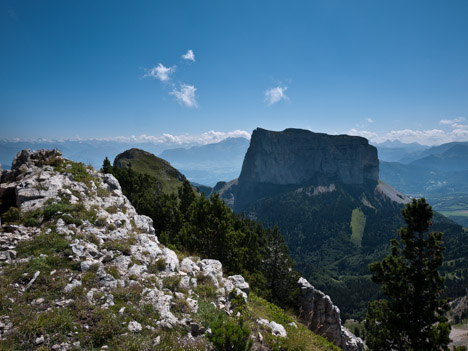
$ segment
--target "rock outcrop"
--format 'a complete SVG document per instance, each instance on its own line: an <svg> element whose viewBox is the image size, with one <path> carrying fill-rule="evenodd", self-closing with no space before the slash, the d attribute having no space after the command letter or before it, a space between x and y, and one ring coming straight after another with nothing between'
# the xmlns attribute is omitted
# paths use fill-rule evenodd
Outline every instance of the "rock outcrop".
<svg viewBox="0 0 468 351"><path fill-rule="evenodd" d="M48 278L60 285L58 289L59 296L35 299L33 303L42 306L40 311L52 311L74 303L81 296L92 306L108 310L127 294L137 294L129 305L120 309L119 314L125 315L130 308L126 331L134 334L150 329L163 329L181 328L200 336L207 331L190 317L198 310L199 293L196 287L205 284L214 292L214 305L228 314L232 313L231 298L239 294L247 298L249 286L242 276L223 277L221 261L188 257L180 261L176 253L160 244L154 230L152 218L139 214L124 195L118 181L112 176L64 159L57 150L41 150L34 152L23 150L14 159L12 169L1 172L0 195L1 212L7 219L0 230L0 277L11 267L22 267L28 262L47 258L50 254L17 258L18 244L42 236L47 240L66 240L66 254L59 252L52 258L58 262L64 259L71 262L52 270L45 263L32 273L25 272L20 282L2 287L2 299L7 297L14 302ZM69 334L65 343L49 344L55 338L51 335L37 335L36 347L46 344L54 350L70 350L78 342L74 332ZM18 327L10 317L6 308L0 315L0 340L16 332ZM152 316L144 320L132 320L138 308L147 308L151 305ZM85 320L80 328L90 328Z"/></svg>
<svg viewBox="0 0 468 351"><path fill-rule="evenodd" d="M369 144L367 139L361 137L344 135L330 135L298 129L287 129L281 132L276 132L257 128L253 132L249 148L245 157L237 185L230 190L235 199L234 204L234 209L242 209L249 203L259 198L270 195L281 189L291 189L300 185L328 186L334 183L362 186L370 185L374 187L378 183L379 165L377 154L377 149ZM225 197L227 198L231 195L228 191Z"/></svg>
<svg viewBox="0 0 468 351"><path fill-rule="evenodd" d="M349 331L341 325L340 311L338 307L333 304L329 296L316 289L304 278L300 278L298 282L300 290L300 294L298 298L298 305L300 312L300 319L309 329L329 340L346 351L359 351L364 350L364 344L362 340L356 337Z"/></svg>

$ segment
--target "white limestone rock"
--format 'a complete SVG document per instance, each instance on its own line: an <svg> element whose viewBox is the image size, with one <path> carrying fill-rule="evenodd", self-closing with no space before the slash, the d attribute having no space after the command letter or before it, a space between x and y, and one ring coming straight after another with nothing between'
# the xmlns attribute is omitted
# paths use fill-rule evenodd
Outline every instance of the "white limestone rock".
<svg viewBox="0 0 468 351"><path fill-rule="evenodd" d="M133 333L138 333L142 331L142 327L140 323L136 321L130 321L128 325L128 330Z"/></svg>
<svg viewBox="0 0 468 351"><path fill-rule="evenodd" d="M287 337L287 333L284 327L280 324L273 321L272 320L269 324L270 329L271 327L272 333L273 335L281 337Z"/></svg>
<svg viewBox="0 0 468 351"><path fill-rule="evenodd" d="M191 259L194 259L195 258L185 257L180 264L180 266L179 270L188 274L195 276L200 272L200 267Z"/></svg>
<svg viewBox="0 0 468 351"><path fill-rule="evenodd" d="M222 266L221 262L217 260L208 259L204 259L199 262L198 263L202 276L204 277L210 282L218 288L219 288L219 282L222 281Z"/></svg>
<svg viewBox="0 0 468 351"><path fill-rule="evenodd" d="M77 280L74 279L64 287L64 291L68 293L69 292L78 287L82 285L81 281Z"/></svg>

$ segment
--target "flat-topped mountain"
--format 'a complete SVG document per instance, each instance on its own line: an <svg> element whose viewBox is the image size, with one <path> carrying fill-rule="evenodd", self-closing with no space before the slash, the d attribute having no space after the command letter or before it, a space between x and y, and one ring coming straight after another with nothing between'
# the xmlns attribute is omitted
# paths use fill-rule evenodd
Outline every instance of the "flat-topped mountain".
<svg viewBox="0 0 468 351"><path fill-rule="evenodd" d="M287 129L282 132L276 132L258 128L253 132L250 146L245 157L239 181L278 184L284 185L293 184L301 184L315 180L319 186L332 181L337 181L347 184L363 185L368 182L378 182L378 166L377 149L369 144L366 138L344 135L330 135L298 129Z"/></svg>
<svg viewBox="0 0 468 351"><path fill-rule="evenodd" d="M360 137L344 135L330 135L298 129L288 129L278 132L257 128L253 132L249 148L244 160L241 173L237 181L223 197L228 198L235 210L244 210L247 205L261 198L296 188L301 185L327 186L333 183L362 187L373 188L378 184L379 164L377 154L377 149L369 144L367 139Z"/></svg>
<svg viewBox="0 0 468 351"><path fill-rule="evenodd" d="M379 179L379 167L376 147L371 146L365 138L342 135L334 136L296 129L287 129L281 132L268 131L260 128L253 132L250 145L244 161L242 171L238 179L217 187L219 193L236 212L243 212L250 218L258 220L268 227L278 226L302 275L327 292L338 305L346 317L362 318L368 302L378 297L379 292L370 280L368 265L388 254L389 240L397 237L397 231L404 224L401 211L409 198ZM436 213L433 230L444 231L447 249L445 254L447 258L459 262L457 280L447 277L448 294L454 296L464 292L463 285L467 278L461 272L466 265L464 257L468 249L464 243L468 236L461 227Z"/></svg>

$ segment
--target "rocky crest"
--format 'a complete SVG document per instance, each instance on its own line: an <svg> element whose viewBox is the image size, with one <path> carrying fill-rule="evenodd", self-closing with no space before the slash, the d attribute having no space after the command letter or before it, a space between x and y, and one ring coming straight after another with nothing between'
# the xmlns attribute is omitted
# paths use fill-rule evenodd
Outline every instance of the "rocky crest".
<svg viewBox="0 0 468 351"><path fill-rule="evenodd" d="M67 243L67 267L72 266L78 269L62 268L52 269L48 266L30 273L24 272L21 282L2 287L2 299L8 296L13 303L29 298L25 295L41 281L60 285L60 293L51 301L39 296L30 303L52 313L57 310L77 303L77 291L83 292L87 304L107 310L116 304L116 292L132 293L137 292L137 307L132 302L118 312L122 316L126 315L125 310L139 308L150 305L154 315L144 322L133 320L131 312L125 322L127 332L138 333L145 329L155 330L160 329L185 328L194 337L204 334L207 329L192 320L191 315L198 311L200 285L214 287L214 305L228 314L232 313L231 298L238 295L246 299L250 288L242 276L223 277L221 262L215 260L187 257L180 259L176 253L160 244L153 228L153 222L149 217L137 214L134 208L123 194L118 181L112 176L63 159L57 150L40 150L34 153L24 149L14 158L12 169L1 172L0 197L1 212L11 223L15 214L27 219L21 224L4 224L0 231L0 279L7 279L4 275L14 267L24 267L49 255L19 257L21 242L56 237L65 239ZM68 350L80 348L80 340L72 333L58 337L42 333L34 338L35 349L45 345L54 350ZM15 325L16 321L4 309L0 314L0 341L18 332L24 327ZM86 321L79 328L90 328ZM162 340L155 338L152 343L156 345ZM173 312L175 306L179 306L177 315ZM65 340L60 343L52 343L56 339ZM57 258L62 259L63 252L59 252ZM4 213L11 206L10 212Z"/></svg>

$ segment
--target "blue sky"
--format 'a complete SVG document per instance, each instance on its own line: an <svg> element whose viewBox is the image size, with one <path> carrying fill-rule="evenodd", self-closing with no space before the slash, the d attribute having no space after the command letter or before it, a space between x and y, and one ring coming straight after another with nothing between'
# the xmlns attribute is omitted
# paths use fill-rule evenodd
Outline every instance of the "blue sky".
<svg viewBox="0 0 468 351"><path fill-rule="evenodd" d="M189 136L196 138L211 130L226 136L247 134L257 127L280 130L290 127L305 128L319 132L360 134L379 142L388 138L432 144L455 140L468 140L468 1L351 1L347 0L271 1L37 1L3 0L0 4L0 138L111 138L121 136Z"/></svg>

